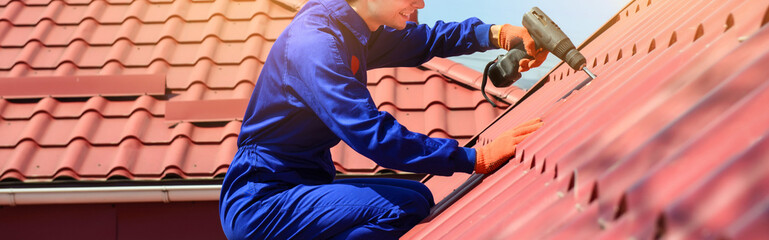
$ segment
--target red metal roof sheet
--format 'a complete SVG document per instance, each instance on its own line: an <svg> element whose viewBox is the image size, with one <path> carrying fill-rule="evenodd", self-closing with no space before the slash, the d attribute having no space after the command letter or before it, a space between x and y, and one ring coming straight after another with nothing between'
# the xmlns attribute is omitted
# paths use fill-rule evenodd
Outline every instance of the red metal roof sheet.
<svg viewBox="0 0 769 240"><path fill-rule="evenodd" d="M210 178L223 175L236 150L236 141L245 108L270 47L304 1L42 1L0 1L0 73L0 84L41 79L70 88L65 90L53 85L33 89L28 85L21 86L26 92L3 88L0 92L0 173L0 181L49 181L58 179L101 180L112 178L144 179L177 178ZM378 69L369 72L368 87L379 109L388 111L410 130L436 137L455 138L463 144L492 121L504 109L491 107L478 92L480 73L445 59L436 59L419 68L398 68ZM337 170L343 173L365 174L393 171L382 168L341 143L332 150ZM510 102L523 94L518 88L497 89L492 87L489 92ZM156 78L145 85L141 76L161 76L165 83L158 93ZM95 80L76 86L67 85L67 81L85 77ZM103 83L109 79L134 84L127 88ZM63 91L77 91L78 94L59 94Z"/></svg>
<svg viewBox="0 0 769 240"><path fill-rule="evenodd" d="M570 92L588 77L582 72L576 73L565 65L558 66L542 79L532 94L507 112L486 130L479 134L477 144L486 144L504 130L531 118L541 116L546 125L518 146L516 158L483 181L431 221L420 224L404 237L414 239L487 239L492 238L557 239L686 238L766 239L769 235L765 228L769 213L769 150L769 115L764 104L769 100L769 49L769 30L765 25L769 20L769 2L756 0L726 1L648 1L632 1L580 49L597 78L579 90ZM449 178L434 177L426 181L428 185L445 193L462 183L467 176ZM455 183L449 186L430 183L434 181Z"/></svg>

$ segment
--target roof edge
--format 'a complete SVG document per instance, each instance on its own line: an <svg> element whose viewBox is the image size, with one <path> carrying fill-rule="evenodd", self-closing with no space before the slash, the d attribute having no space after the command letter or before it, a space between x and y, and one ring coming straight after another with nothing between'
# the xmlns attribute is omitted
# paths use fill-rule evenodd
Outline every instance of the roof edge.
<svg viewBox="0 0 769 240"><path fill-rule="evenodd" d="M34 205L51 204L73 204L96 203L121 203L144 202L162 202L166 203L175 202L204 201L218 201L222 185L216 184L209 185L198 185L176 186L169 185L153 186L104 187L68 187L64 188L58 187L34 188L14 188L0 189L0 206Z"/></svg>

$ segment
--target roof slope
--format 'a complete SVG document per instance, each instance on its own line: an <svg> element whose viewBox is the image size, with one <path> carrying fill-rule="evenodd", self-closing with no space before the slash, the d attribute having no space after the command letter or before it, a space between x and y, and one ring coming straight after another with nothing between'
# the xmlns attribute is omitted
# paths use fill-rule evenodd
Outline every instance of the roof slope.
<svg viewBox="0 0 769 240"><path fill-rule="evenodd" d="M644 0L631 2L581 49L598 78L577 89L588 77L582 72L576 73L565 65L558 66L540 81L540 88L512 108L478 137L478 144L486 144L501 132L529 119L541 116L546 125L519 146L515 159L491 175L432 220L421 224L407 234L406 239L491 239L506 238L527 239L619 239L684 238L767 239L769 212L769 156L769 113L766 109L769 95L769 29L765 25L769 20L769 2L754 0L724 1L681 1ZM462 175L461 179L434 177L426 182L433 189L453 189L467 177Z"/></svg>
<svg viewBox="0 0 769 240"><path fill-rule="evenodd" d="M0 142L0 181L102 180L109 179L213 178L224 174L236 150L236 142L245 108L263 63L274 41L291 20L296 10L304 1L152 1L117 1L7 1L0 1L0 71ZM421 68L380 69L369 72L368 86L379 108L390 112L411 130L435 136L455 138L465 142L502 112L483 101L475 87L481 74L445 59L436 59ZM373 174L383 169L359 155L342 143L332 150L338 172ZM490 90L496 95L514 101L522 92L515 88Z"/></svg>

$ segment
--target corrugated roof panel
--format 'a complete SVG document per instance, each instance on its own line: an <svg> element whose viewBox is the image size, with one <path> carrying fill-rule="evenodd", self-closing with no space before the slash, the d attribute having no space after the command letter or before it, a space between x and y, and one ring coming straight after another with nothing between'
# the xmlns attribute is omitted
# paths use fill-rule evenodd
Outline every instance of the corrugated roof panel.
<svg viewBox="0 0 769 240"><path fill-rule="evenodd" d="M580 89L571 91L586 79L585 73L576 73L564 65L555 68L540 83L541 87L478 136L478 144L485 144L505 130L533 117L542 116L545 126L519 145L516 158L483 181L439 215L409 232L405 238L489 239L497 238L547 239L690 238L755 236L766 238L766 232L749 227L766 217L767 182L765 177L769 167L757 162L766 159L765 140L769 133L769 113L761 108L769 98L769 72L765 69L769 61L769 30L765 27L769 6L765 1L633 1L615 17L615 22L582 47L581 52L588 57L588 65L599 77ZM438 176L426 181L444 181Z"/></svg>

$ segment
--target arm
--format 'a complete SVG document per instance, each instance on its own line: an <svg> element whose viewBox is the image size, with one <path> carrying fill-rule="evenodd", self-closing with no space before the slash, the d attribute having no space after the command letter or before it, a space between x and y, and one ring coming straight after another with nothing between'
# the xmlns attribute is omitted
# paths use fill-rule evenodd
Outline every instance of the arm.
<svg viewBox="0 0 769 240"><path fill-rule="evenodd" d="M524 27L513 26L508 24L502 25L491 25L485 24L476 18L471 18L459 23L445 23L439 20L432 29L426 25L418 25L410 22L405 29L401 31L386 27L382 27L372 34L368 44L369 52L368 65L370 69L382 67L411 66L418 66L436 56L441 57L449 57L500 48L507 50L523 42L527 53L533 59L521 59L519 65L519 71L524 72L541 65L547 57L548 51L541 49L537 49L532 38Z"/></svg>
<svg viewBox="0 0 769 240"><path fill-rule="evenodd" d="M436 56L441 57L447 57L473 53L498 48L490 39L490 25L484 23L476 18L471 18L464 21L446 23L439 20L432 28L424 24L418 25L410 21L404 30L397 30L387 27L382 27L373 33L367 45L369 50L368 63L369 68L404 66L418 66Z"/></svg>
<svg viewBox="0 0 769 240"><path fill-rule="evenodd" d="M448 175L454 172L472 172L475 164L475 150L458 146L458 142L452 139L432 138L422 134L411 132L399 123L388 113L378 111L364 83L354 78L349 63L344 60L350 59L350 55L341 44L332 34L318 34L311 39L298 38L288 43L287 59L303 59L302 61L287 65L287 75L284 79L288 92L313 111L324 124L338 137L358 152L385 167L407 171Z"/></svg>

